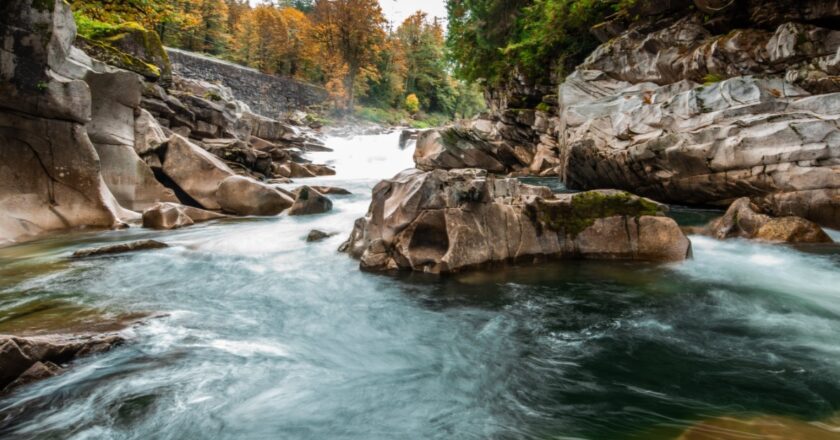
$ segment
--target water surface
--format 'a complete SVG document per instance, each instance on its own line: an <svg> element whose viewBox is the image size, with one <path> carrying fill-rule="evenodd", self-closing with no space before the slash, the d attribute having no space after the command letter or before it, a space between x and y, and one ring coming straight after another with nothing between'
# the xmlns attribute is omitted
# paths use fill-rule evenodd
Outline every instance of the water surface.
<svg viewBox="0 0 840 440"><path fill-rule="evenodd" d="M835 246L796 248L738 241L721 242L694 236L694 260L668 265L589 262L559 262L440 277L413 274L379 275L359 272L357 262L335 251L368 206L371 188L378 180L411 166L411 148L399 150L396 134L327 140L336 153L319 153L314 160L334 162L340 175L304 182L341 186L353 192L352 196L332 196L336 209L325 215L220 221L166 233L139 229L67 234L0 250L0 332L40 332L62 327L85 327L94 319L153 312L167 314L133 330L134 343L77 363L68 373L18 390L0 400L0 438L143 439L608 439L668 439L695 425L688 438L750 438L748 420L792 425L794 429L839 437L831 420L840 407L840 254ZM67 256L80 248L145 238L160 239L174 247L112 258L68 262ZM716 213L678 208L673 215L685 223L698 224ZM312 245L303 240L313 227L340 235Z"/></svg>

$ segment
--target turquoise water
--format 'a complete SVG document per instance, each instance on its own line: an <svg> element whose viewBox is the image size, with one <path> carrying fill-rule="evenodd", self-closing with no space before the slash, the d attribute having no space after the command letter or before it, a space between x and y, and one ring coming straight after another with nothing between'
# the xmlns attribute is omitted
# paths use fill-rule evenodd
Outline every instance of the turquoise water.
<svg viewBox="0 0 840 440"><path fill-rule="evenodd" d="M0 332L60 325L63 320L83 327L97 316L117 317L137 312L163 314L132 330L133 343L79 362L68 373L15 391L0 400L0 438L147 439L554 439L635 439L676 438L688 427L716 417L783 416L831 434L829 421L840 408L840 253L835 246L795 248L739 241L721 242L694 236L694 260L668 265L585 262L557 262L446 277L360 273L356 262L335 251L368 206L370 189L379 179L411 166L411 149L397 149L398 134L327 140L337 152L320 154L315 160L335 162L339 176L305 182L341 186L354 192L352 196L333 196L335 210L326 215L221 221L172 232L141 230L76 233L0 249ZM171 244L172 248L103 259L67 261L66 257L79 248L151 237ZM698 224L716 213L678 208L673 215L685 223ZM313 227L340 235L312 245L303 240Z"/></svg>

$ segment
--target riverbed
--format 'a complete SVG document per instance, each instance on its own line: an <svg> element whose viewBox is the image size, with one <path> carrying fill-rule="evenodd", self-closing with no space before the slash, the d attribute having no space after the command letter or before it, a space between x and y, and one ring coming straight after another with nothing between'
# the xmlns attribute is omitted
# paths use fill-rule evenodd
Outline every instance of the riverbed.
<svg viewBox="0 0 840 440"><path fill-rule="evenodd" d="M555 262L449 276L371 274L358 271L358 262L335 251L368 207L371 188L380 180L412 166L412 147L398 149L398 133L326 139L334 153L316 153L314 161L335 164L339 175L297 182L347 188L353 195L333 197L334 211L319 216L223 220L165 233L141 229L57 235L0 250L0 333L35 333L87 327L100 320L151 313L157 316L130 330L131 342L110 352L79 361L67 373L14 391L0 399L1 438L151 439L672 439L701 422L721 418L786 420L840 439L840 425L830 422L840 408L840 249L835 246L786 247L738 240L723 242L692 235L694 259L678 264ZM100 259L69 261L66 257L81 248L151 238L167 242L171 248ZM719 213L676 207L673 215L685 224L700 224ZM339 234L324 241L306 244L305 237L312 228ZM721 438L739 438L737 424L713 431Z"/></svg>

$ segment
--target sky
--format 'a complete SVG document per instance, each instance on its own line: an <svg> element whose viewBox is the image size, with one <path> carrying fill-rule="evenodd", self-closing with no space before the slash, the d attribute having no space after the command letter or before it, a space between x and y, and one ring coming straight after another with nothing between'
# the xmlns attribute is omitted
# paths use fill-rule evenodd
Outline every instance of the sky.
<svg viewBox="0 0 840 440"><path fill-rule="evenodd" d="M446 20L446 0L379 0L386 18L397 26L406 18L418 10L428 13L430 17L438 17ZM251 5L256 5L263 0L250 0Z"/></svg>
<svg viewBox="0 0 840 440"><path fill-rule="evenodd" d="M388 20L398 25L406 18L418 10L421 10L428 13L430 17L446 18L446 0L380 0L383 11Z"/></svg>

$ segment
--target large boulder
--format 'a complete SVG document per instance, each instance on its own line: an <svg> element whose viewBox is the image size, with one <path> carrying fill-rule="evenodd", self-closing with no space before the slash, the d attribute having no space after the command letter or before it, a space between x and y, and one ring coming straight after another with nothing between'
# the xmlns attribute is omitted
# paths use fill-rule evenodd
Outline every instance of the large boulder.
<svg viewBox="0 0 840 440"><path fill-rule="evenodd" d="M296 197L294 203L289 210L288 214L293 216L296 215L308 215L325 213L332 209L332 201L321 193L309 186L302 186L294 191Z"/></svg>
<svg viewBox="0 0 840 440"><path fill-rule="evenodd" d="M711 222L707 228L709 234L719 239L736 238L754 239L777 242L796 243L829 243L834 242L820 226L815 223L799 217L791 216L775 218L764 213L760 207L745 197L737 200L730 206L724 216Z"/></svg>
<svg viewBox="0 0 840 440"><path fill-rule="evenodd" d="M840 67L840 31L799 23L776 24L775 30L741 29L719 36L705 23L701 14L691 14L662 29L643 32L632 29L602 45L560 86L559 97L561 128L559 156L567 186L580 189L611 187L630 190L663 202L725 206L740 197L750 197L775 215L800 216L833 227L840 227Z"/></svg>
<svg viewBox="0 0 840 440"><path fill-rule="evenodd" d="M192 225L196 223L218 219L227 218L224 214L200 209L175 203L158 203L143 212L142 219L143 227L162 230L170 230Z"/></svg>
<svg viewBox="0 0 840 440"><path fill-rule="evenodd" d="M218 188L216 196L218 202L223 210L232 214L241 215L271 216L276 215L289 208L295 203L290 197L273 187L242 176L231 176L222 181Z"/></svg>
<svg viewBox="0 0 840 440"><path fill-rule="evenodd" d="M420 170L471 168L477 168L496 173L504 173L529 165L518 160L514 151L503 142L494 140L482 136L482 132L474 130L465 123L460 124L440 129L429 130L420 134L417 141L413 157L416 165Z"/></svg>
<svg viewBox="0 0 840 440"><path fill-rule="evenodd" d="M218 158L186 139L178 135L173 135L167 144L161 159L162 172L170 179L184 192L198 203L205 209L218 210L222 207L217 200L216 192L222 181L236 174L227 165Z"/></svg>
<svg viewBox="0 0 840 440"><path fill-rule="evenodd" d="M358 220L350 237L341 249L361 260L361 268L369 270L386 270L405 269L437 273L452 272L490 263L548 258L584 258L658 261L682 261L690 254L690 242L673 220L663 215L664 206L622 191L594 191L577 194L555 195L547 188L522 184L516 179L496 178L482 170L463 169L447 171L408 170L378 184L373 191L373 198L367 216Z"/></svg>

